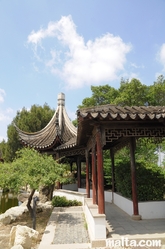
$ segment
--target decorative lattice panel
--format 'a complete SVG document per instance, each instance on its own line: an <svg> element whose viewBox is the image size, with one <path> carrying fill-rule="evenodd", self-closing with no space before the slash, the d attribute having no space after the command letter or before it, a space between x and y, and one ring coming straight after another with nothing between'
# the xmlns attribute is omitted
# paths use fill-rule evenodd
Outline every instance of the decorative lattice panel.
<svg viewBox="0 0 165 249"><path fill-rule="evenodd" d="M106 142L112 142L120 138L127 137L164 137L165 135L165 128L163 127L153 128L148 127L150 128L132 128L114 129L105 129L105 132Z"/></svg>

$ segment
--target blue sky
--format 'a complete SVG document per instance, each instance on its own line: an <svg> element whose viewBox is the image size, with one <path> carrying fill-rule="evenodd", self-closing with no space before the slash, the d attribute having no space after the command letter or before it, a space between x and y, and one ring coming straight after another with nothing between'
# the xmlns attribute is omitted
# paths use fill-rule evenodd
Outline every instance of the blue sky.
<svg viewBox="0 0 165 249"><path fill-rule="evenodd" d="M66 97L66 109L71 119L74 119L77 108L84 98L91 96L90 85L99 85L108 84L116 88L120 87L120 81L121 77L132 79L134 77L139 79L143 84L151 85L161 73L165 75L165 0L125 0L53 0L0 0L0 128L0 141L7 138L6 132L8 126L16 115L16 112L24 107L28 109L34 104L43 106L45 102L52 108L56 108L57 104L57 95L61 92L65 93Z"/></svg>

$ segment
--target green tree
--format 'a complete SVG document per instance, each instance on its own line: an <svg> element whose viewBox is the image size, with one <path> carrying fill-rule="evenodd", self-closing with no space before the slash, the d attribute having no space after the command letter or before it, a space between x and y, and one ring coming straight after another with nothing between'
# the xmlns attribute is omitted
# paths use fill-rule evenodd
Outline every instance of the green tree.
<svg viewBox="0 0 165 249"><path fill-rule="evenodd" d="M157 79L157 80L153 85L149 86L148 97L148 99L149 105L158 106L164 106L165 104L165 79L163 75L160 75Z"/></svg>
<svg viewBox="0 0 165 249"><path fill-rule="evenodd" d="M147 92L148 94L148 88L147 86L142 84L139 80L134 78L129 82L128 80L124 81L122 78L121 82L119 90L118 88L119 93L117 98L115 100L115 104L123 106L141 106L145 105L148 101L148 97Z"/></svg>
<svg viewBox="0 0 165 249"><path fill-rule="evenodd" d="M13 162L9 163L0 164L0 186L2 189L6 188L15 190L13 192L18 192L23 187L29 185L31 192L28 199L27 206L33 220L33 228L35 228L35 220L34 211L31 206L31 202L33 198L34 193L42 187L55 185L53 184L58 181L64 184L67 180L66 176L65 178L66 165L57 163L52 157L45 154L42 154L37 151L33 149L28 148L24 148L17 152L17 157Z"/></svg>
<svg viewBox="0 0 165 249"><path fill-rule="evenodd" d="M6 149L6 142L4 139L0 144L0 158L4 158L5 153Z"/></svg>
<svg viewBox="0 0 165 249"><path fill-rule="evenodd" d="M78 108L82 108L95 106L100 105L112 104L124 106L145 106L143 105L164 106L165 104L165 77L161 74L157 79L157 81L153 83L153 85L148 86L144 84L141 83L139 79L134 78L129 81L128 79L126 80L122 78L120 82L120 86L119 89L116 89L107 84L108 85L98 86L91 86L92 97L86 97L88 98L83 99L82 104L78 106Z"/></svg>
<svg viewBox="0 0 165 249"><path fill-rule="evenodd" d="M8 162L13 160L14 159L16 155L16 151L21 148L22 148L22 145L19 140L18 134L14 126L14 123L22 130L26 132L35 132L40 130L44 128L48 123L52 117L54 113L54 110L50 108L47 104L44 104L44 106L33 105L29 111L25 108L24 108L20 111L18 111L16 116L8 127L7 131L7 135L8 139L5 145L5 150L2 142L0 145L0 148L3 147L3 156L4 160Z"/></svg>
<svg viewBox="0 0 165 249"><path fill-rule="evenodd" d="M82 102L82 103L83 104L78 107L80 108L95 106L100 105L113 104L115 99L118 97L118 90L108 85L105 85L101 86L91 86L92 95L93 96L89 98L85 98Z"/></svg>

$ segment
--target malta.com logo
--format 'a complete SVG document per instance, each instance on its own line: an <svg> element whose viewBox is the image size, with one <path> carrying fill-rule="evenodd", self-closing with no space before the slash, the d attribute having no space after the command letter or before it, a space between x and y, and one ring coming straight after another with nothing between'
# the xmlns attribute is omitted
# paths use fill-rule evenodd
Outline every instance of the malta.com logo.
<svg viewBox="0 0 165 249"><path fill-rule="evenodd" d="M120 249L119 248L123 249L127 248L132 249L136 249L136 247L141 248L153 248L157 249L161 248L161 240L157 240L145 239L138 240L130 239L126 237L122 237L119 239L107 239L106 241L106 245L107 249L116 248Z"/></svg>

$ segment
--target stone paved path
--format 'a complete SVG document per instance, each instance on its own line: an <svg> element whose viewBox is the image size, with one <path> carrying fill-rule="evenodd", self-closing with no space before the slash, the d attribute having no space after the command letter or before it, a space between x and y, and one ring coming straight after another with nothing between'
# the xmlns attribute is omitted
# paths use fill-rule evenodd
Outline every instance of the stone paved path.
<svg viewBox="0 0 165 249"><path fill-rule="evenodd" d="M86 223L82 207L77 207L71 208L73 207L69 207L67 208L56 208L55 216L55 220L56 224L55 233L54 237L53 244L65 244L84 243L89 243L89 237Z"/></svg>

